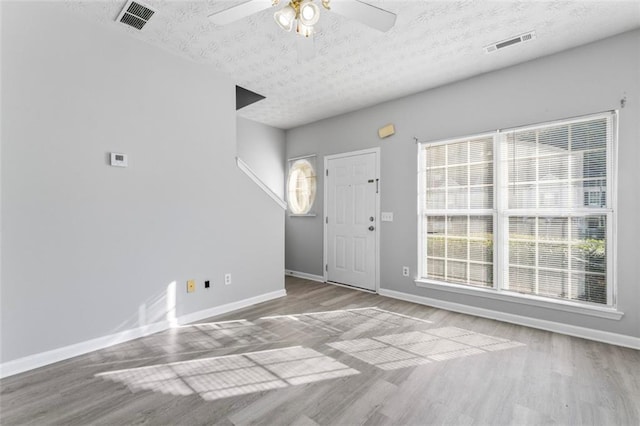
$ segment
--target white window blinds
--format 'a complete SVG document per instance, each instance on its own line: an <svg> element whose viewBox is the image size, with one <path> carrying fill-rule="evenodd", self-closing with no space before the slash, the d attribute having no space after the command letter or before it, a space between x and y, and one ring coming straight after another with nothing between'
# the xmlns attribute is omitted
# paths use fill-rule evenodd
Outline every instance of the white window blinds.
<svg viewBox="0 0 640 426"><path fill-rule="evenodd" d="M611 142L611 117L599 117L594 119L529 129L506 131L504 140L506 145L503 149L507 155L509 194L509 209L546 209L555 210L562 209L601 208L607 206L607 147Z"/></svg>
<svg viewBox="0 0 640 426"><path fill-rule="evenodd" d="M521 293L601 304L608 304L611 297L611 288L607 284L607 243L609 238L612 209L610 197L610 154L613 141L613 114L606 114L531 128L504 131L502 152L507 153L502 165L507 171L507 187L508 207L505 212L508 241L504 248L508 266L503 289Z"/></svg>
<svg viewBox="0 0 640 426"><path fill-rule="evenodd" d="M506 130L467 138L420 145L419 170L419 241L421 279L433 282L488 288L500 292L609 306L614 303L611 253L614 215L613 185L616 114L612 112L557 122Z"/></svg>
<svg viewBox="0 0 640 426"><path fill-rule="evenodd" d="M423 275L431 279L452 283L459 283L482 287L493 286L493 256L492 252L494 215L493 206L494 194L493 171L493 136L481 136L474 138L436 145L425 146L422 150L422 169L420 174L422 181L424 198L421 203L421 211L423 251L426 260L423 264Z"/></svg>

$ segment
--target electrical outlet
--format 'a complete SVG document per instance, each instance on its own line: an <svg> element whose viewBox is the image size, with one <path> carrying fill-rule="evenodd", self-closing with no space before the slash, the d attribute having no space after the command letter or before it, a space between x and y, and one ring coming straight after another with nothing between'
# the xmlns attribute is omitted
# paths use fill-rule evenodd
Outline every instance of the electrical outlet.
<svg viewBox="0 0 640 426"><path fill-rule="evenodd" d="M196 288L196 281L192 279L187 281L187 292L190 293L195 292Z"/></svg>
<svg viewBox="0 0 640 426"><path fill-rule="evenodd" d="M402 275L406 277L409 277L410 273L410 270L408 266L403 266L402 269Z"/></svg>
<svg viewBox="0 0 640 426"><path fill-rule="evenodd" d="M211 281L207 280L205 281L204 282L204 286L206 289L210 288L210 282Z"/></svg>
<svg viewBox="0 0 640 426"><path fill-rule="evenodd" d="M225 273L224 279L225 285L230 285L232 281L231 280L231 275L232 274L228 273L226 275Z"/></svg>

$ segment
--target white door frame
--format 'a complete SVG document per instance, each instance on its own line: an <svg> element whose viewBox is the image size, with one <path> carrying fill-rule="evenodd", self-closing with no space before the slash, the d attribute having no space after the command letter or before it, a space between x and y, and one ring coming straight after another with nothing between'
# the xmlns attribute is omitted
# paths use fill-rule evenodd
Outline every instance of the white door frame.
<svg viewBox="0 0 640 426"><path fill-rule="evenodd" d="M375 198L375 218L374 225L376 229L375 238L375 253L374 257L375 265L375 292L378 293L380 288L380 197L381 193L380 174L381 151L380 147L324 156L323 197L324 210L323 215L325 219L323 226L323 275L324 281L331 284L340 285L328 281L328 234L327 223L328 209L327 205L328 191L328 186L326 180L329 160L367 154L376 153L376 162L375 166L377 183L377 192ZM355 287L347 286L348 288L357 289L368 292L368 290Z"/></svg>

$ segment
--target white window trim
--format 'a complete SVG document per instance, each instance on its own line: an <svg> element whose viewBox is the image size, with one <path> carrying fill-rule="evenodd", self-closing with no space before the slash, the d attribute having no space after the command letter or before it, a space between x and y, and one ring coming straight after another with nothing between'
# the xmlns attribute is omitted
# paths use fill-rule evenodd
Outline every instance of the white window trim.
<svg viewBox="0 0 640 426"><path fill-rule="evenodd" d="M416 279L414 281L417 287L425 288L452 293L470 295L496 300L521 304L543 308L558 310L609 319L620 320L625 313L614 307L602 307L585 303L579 303L568 300L550 298L516 293L505 290L498 291L491 288L484 288L461 285L443 282L424 279Z"/></svg>
<svg viewBox="0 0 640 426"><path fill-rule="evenodd" d="M318 174L317 163L317 154L309 154L307 155L300 156L289 158L287 160L287 175L285 185L285 192L286 208L289 217L313 217L317 216L314 207L316 204L318 194L317 191L317 178ZM298 160L306 160L310 163L312 168L315 173L316 179L316 194L313 203L311 203L310 210L306 213L295 213L291 211L290 203L289 198L289 175L292 165Z"/></svg>
<svg viewBox="0 0 640 426"><path fill-rule="evenodd" d="M499 130L492 132L417 144L418 171L417 175L418 185L418 203L417 207L418 221L418 276L422 275L424 265L422 233L422 204L425 191L421 170L420 154L425 146L434 146L466 140L492 136L494 143L494 245L494 280L492 288L484 288L420 278L414 280L416 286L446 292L476 296L497 300L609 319L620 320L625 314L617 308L617 256L614 240L617 234L617 188L618 180L617 167L618 109L579 117ZM506 178L498 175L504 171L498 168L502 160L502 149L498 146L501 142L501 134L507 132L529 130L567 123L573 123L596 119L600 117L610 117L612 134L607 143L607 195L611 203L604 214L609 222L607 228L607 295L608 305L599 305L586 302L577 302L570 300L517 293L502 289L499 284L504 282L504 269L507 264L504 260L504 221L509 217L505 214L508 210L502 204L506 198L501 193ZM552 214L585 213L595 213L590 209L569 209L565 211L553 209ZM536 212L541 213L539 208Z"/></svg>
<svg viewBox="0 0 640 426"><path fill-rule="evenodd" d="M417 208L418 220L418 275L421 276L424 266L423 260L424 258L422 239L423 231L423 219L421 215L421 207L424 203L425 189L420 171L419 169L417 174L418 202ZM466 137L455 138L425 143L417 143L417 149L418 167L420 170L420 157L422 149L426 146L432 147L442 145L459 142L466 141L470 139L479 139L493 137L493 149L495 154L496 148L496 132L488 132ZM493 224L494 236L496 231L497 221L496 198L495 194L496 188L494 179L494 188L493 205L491 209L477 209L473 211L474 214L487 216L491 215L493 218ZM444 215L457 213L470 214L470 209L446 209L439 213ZM493 274L496 278L497 268L497 263L494 256L493 269ZM493 170L494 178L497 171L496 160L494 154L493 163ZM497 291L495 278L492 291ZM442 282L445 286L450 283Z"/></svg>

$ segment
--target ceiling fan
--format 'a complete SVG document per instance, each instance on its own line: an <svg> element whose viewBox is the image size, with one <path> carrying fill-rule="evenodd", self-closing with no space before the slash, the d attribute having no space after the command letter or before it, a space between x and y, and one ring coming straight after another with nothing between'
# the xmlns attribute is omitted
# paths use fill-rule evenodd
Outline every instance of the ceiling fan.
<svg viewBox="0 0 640 426"><path fill-rule="evenodd" d="M318 0L324 9L340 14L346 17L360 22L379 31L386 32L394 26L396 18L396 14L371 5L359 0ZM276 10L273 16L276 22L284 31L291 31L295 27L296 33L307 39L311 38L314 32L314 26L320 18L320 7L312 0L288 0L288 4ZM226 25L271 7L278 7L282 0L251 0L210 15L209 20L218 25Z"/></svg>

